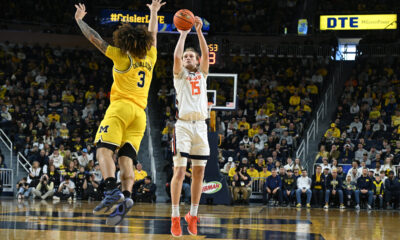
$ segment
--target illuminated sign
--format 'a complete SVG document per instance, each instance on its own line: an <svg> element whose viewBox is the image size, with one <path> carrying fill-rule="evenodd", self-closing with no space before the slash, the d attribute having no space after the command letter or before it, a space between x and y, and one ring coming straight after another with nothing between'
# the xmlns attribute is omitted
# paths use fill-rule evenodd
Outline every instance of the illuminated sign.
<svg viewBox="0 0 400 240"><path fill-rule="evenodd" d="M100 23L104 25L116 25L120 23L129 23L134 25L139 24L148 24L150 20L150 13L130 11L118 10L103 9L100 14ZM158 16L158 21L159 25L158 28L159 32L176 32L176 28L173 23L173 14L168 13L162 14L160 13ZM203 32L209 31L210 23L206 19L202 18L203 22Z"/></svg>
<svg viewBox="0 0 400 240"><path fill-rule="evenodd" d="M397 29L397 14L376 14L372 15L320 15L320 30L376 30Z"/></svg>
<svg viewBox="0 0 400 240"><path fill-rule="evenodd" d="M219 182L217 181L213 181L211 182L207 182L209 183L204 182L202 188L202 193L209 194L213 194L221 190L222 186L223 185Z"/></svg>

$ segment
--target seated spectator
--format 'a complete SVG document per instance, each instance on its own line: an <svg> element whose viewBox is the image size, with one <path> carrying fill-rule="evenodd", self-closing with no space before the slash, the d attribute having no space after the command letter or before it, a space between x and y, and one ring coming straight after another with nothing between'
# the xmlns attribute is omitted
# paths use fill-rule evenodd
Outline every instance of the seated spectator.
<svg viewBox="0 0 400 240"><path fill-rule="evenodd" d="M339 138L340 136L340 130L337 128L335 123L333 123L329 126L331 126L331 128L327 130L324 136L327 137L328 137L328 133L331 134L332 137L335 138Z"/></svg>
<svg viewBox="0 0 400 240"><path fill-rule="evenodd" d="M48 198L53 196L54 192L54 182L50 181L47 175L43 175L40 180L39 184L35 187L37 188L32 189L32 193L34 197L35 198L39 198L43 200L45 200Z"/></svg>
<svg viewBox="0 0 400 240"><path fill-rule="evenodd" d="M32 188L30 188L28 182L27 184L27 179L28 178L24 177L16 184L16 187L18 190L17 196L18 200L24 199L25 198L29 198Z"/></svg>
<svg viewBox="0 0 400 240"><path fill-rule="evenodd" d="M376 205L375 206L376 209L382 209L383 207L383 203L384 187L384 183L380 178L379 174L375 174L377 175L374 175L375 179L373 182L372 188L373 196L373 201ZM378 201L379 201L379 205L375 203Z"/></svg>
<svg viewBox="0 0 400 240"><path fill-rule="evenodd" d="M368 176L368 170L365 168L364 167L362 174L357 180L357 190L355 191L356 205L357 203L356 208L358 211L360 208L359 204L360 202L360 196L367 196L368 198L368 204L367 206L368 210L371 210L372 208L373 195L372 190L372 181Z"/></svg>
<svg viewBox="0 0 400 240"><path fill-rule="evenodd" d="M301 174L302 169L303 169L305 168L301 165L301 161L300 158L296 158L294 164L293 169L297 169L299 170L299 174Z"/></svg>
<svg viewBox="0 0 400 240"><path fill-rule="evenodd" d="M326 151L325 146L326 145L321 145L320 147L320 151L318 153L315 158L317 162L321 161L324 158L328 158L329 156L329 152Z"/></svg>
<svg viewBox="0 0 400 240"><path fill-rule="evenodd" d="M333 144L331 147L331 151L329 153L329 160L332 161L332 159L339 159L340 155L340 151L336 148L338 148L337 145Z"/></svg>
<svg viewBox="0 0 400 240"><path fill-rule="evenodd" d="M326 157L322 158L322 164L320 164L320 165L323 170L328 169L329 169L329 173L330 172L332 168L331 166L332 165L328 163L328 159L329 158Z"/></svg>
<svg viewBox="0 0 400 240"><path fill-rule="evenodd" d="M322 206L323 199L323 195L325 190L325 182L326 180L323 174L322 173L322 167L318 165L316 168L316 172L312 177L312 184L310 188L312 191L312 195L314 198L314 202L318 208L319 205L320 206Z"/></svg>
<svg viewBox="0 0 400 240"><path fill-rule="evenodd" d="M84 193L83 186L87 176L87 172L86 174L85 169L83 166L80 166L79 170L76 175L74 179L76 196L78 200L84 199L83 197Z"/></svg>
<svg viewBox="0 0 400 240"><path fill-rule="evenodd" d="M270 202L271 198L275 198L275 206L281 205L283 201L282 190L282 182L281 178L277 173L277 171L274 167L271 171L272 174L269 176L264 184L263 193L263 203L265 206L269 200Z"/></svg>
<svg viewBox="0 0 400 240"><path fill-rule="evenodd" d="M387 209L400 208L400 182L399 178L395 177L394 173L395 172L391 171L389 172L389 176L385 181L385 200Z"/></svg>
<svg viewBox="0 0 400 240"><path fill-rule="evenodd" d="M362 160L363 156L365 153L368 154L368 151L363 148L364 146L361 144L356 145L358 146L357 152L356 150L355 152L354 159L360 161Z"/></svg>
<svg viewBox="0 0 400 240"><path fill-rule="evenodd" d="M57 191L53 197L53 199L58 200L73 200L75 192L75 185L73 181L71 180L69 175L66 175L64 180L60 185Z"/></svg>
<svg viewBox="0 0 400 240"><path fill-rule="evenodd" d="M102 199L102 195L103 195L99 188L100 184L100 183L95 180L95 175L93 174L88 174L90 175L86 175L82 188L83 193L82 198L83 199L87 199L91 200L92 199L96 201L98 201Z"/></svg>
<svg viewBox="0 0 400 240"><path fill-rule="evenodd" d="M251 168L247 170L248 175L254 180L254 178L259 178L259 173L257 169L255 169L255 165L253 164L251 164L250 167Z"/></svg>
<svg viewBox="0 0 400 240"><path fill-rule="evenodd" d="M357 188L357 182L351 180L351 176L348 175L343 183L344 198L345 196L347 206L351 206L350 205L351 200L355 198L355 192Z"/></svg>
<svg viewBox="0 0 400 240"><path fill-rule="evenodd" d="M296 183L297 179L294 177L293 173L294 172L290 169L287 170L287 174L283 179L283 197L286 204L289 205L294 202L295 198L294 199L296 188Z"/></svg>
<svg viewBox="0 0 400 240"><path fill-rule="evenodd" d="M385 158L385 161L383 167L382 165L382 170L385 171L386 176L388 176L390 171L394 171L392 172L396 173L395 168L392 163L392 159L390 157L386 157L388 158Z"/></svg>
<svg viewBox="0 0 400 240"><path fill-rule="evenodd" d="M49 160L53 160L53 162L56 168L60 168L60 167L63 163L63 158L59 153L59 149L57 148L55 148L53 153L49 156Z"/></svg>
<svg viewBox="0 0 400 240"><path fill-rule="evenodd" d="M30 172L28 176L27 182L29 185L31 187L35 188L38 184L42 175L42 170L40 167L39 162L35 160L32 165L33 166L29 169L30 171Z"/></svg>
<svg viewBox="0 0 400 240"><path fill-rule="evenodd" d="M136 168L134 172L135 177L135 181L143 180L147 175L148 175L146 171L142 169L142 165L141 163L137 163Z"/></svg>
<svg viewBox="0 0 400 240"><path fill-rule="evenodd" d="M146 176L141 182L140 186L138 189L137 193L135 194L135 198L134 200L138 202L146 202L151 203L156 201L156 196L155 194L156 190L156 186L153 182L152 184L152 179L150 176Z"/></svg>
<svg viewBox="0 0 400 240"><path fill-rule="evenodd" d="M312 195L311 188L311 180L307 175L307 170L305 169L302 170L302 175L297 180L297 186L296 195L297 203L296 207L299 208L302 206L301 200L301 196L302 194L306 194L307 198L306 200L306 204L307 208L310 208L311 206L310 204Z"/></svg>
<svg viewBox="0 0 400 240"><path fill-rule="evenodd" d="M89 161L94 160L89 158L89 157L87 148L83 148L81 152L81 156L80 154L77 158L80 165L80 166L85 168L88 165Z"/></svg>
<svg viewBox="0 0 400 240"><path fill-rule="evenodd" d="M247 167L243 166L245 167L240 167L234 176L233 183L232 181L233 191L233 198L234 202L238 202L240 200L244 202L244 203L248 203L249 198L251 193L251 186L252 182L250 177L247 173ZM240 199L240 195L242 196Z"/></svg>
<svg viewBox="0 0 400 240"><path fill-rule="evenodd" d="M293 172L294 164L292 158L288 157L290 158L287 158L287 163L284 167L286 171L291 170L292 170L292 174Z"/></svg>
<svg viewBox="0 0 400 240"><path fill-rule="evenodd" d="M337 197L339 198L340 208L340 209L344 209L343 198L342 183L342 179L338 177L336 169L333 169L331 175L330 174L326 180L325 202L324 210L329 208L330 198Z"/></svg>
<svg viewBox="0 0 400 240"><path fill-rule="evenodd" d="M360 121L358 116L356 116L355 118L354 116L354 121L350 124L348 129L347 132L350 133L352 132L354 127L355 127L358 133L361 133L362 131L363 125Z"/></svg>

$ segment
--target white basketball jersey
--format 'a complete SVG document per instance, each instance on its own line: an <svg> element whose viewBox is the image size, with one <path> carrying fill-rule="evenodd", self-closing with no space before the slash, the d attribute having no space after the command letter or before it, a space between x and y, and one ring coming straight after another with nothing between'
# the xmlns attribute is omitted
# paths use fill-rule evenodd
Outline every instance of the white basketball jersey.
<svg viewBox="0 0 400 240"><path fill-rule="evenodd" d="M190 72L184 67L180 74L174 76L174 85L176 92L176 103L178 107L178 115L179 119L184 120L191 121L206 120L208 117L208 108L207 89L207 85L206 78L201 71L194 72Z"/></svg>

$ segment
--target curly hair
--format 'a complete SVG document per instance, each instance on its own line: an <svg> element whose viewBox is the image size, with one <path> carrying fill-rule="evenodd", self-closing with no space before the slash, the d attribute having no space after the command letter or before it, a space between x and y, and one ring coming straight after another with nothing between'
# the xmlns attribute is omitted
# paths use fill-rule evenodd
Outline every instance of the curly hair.
<svg viewBox="0 0 400 240"><path fill-rule="evenodd" d="M128 52L134 57L143 58L145 57L147 52L151 47L153 43L153 38L151 34L145 26L140 26L134 27L128 23L121 25L118 29L114 31L113 35L113 39L115 46L121 49L121 51L125 53Z"/></svg>

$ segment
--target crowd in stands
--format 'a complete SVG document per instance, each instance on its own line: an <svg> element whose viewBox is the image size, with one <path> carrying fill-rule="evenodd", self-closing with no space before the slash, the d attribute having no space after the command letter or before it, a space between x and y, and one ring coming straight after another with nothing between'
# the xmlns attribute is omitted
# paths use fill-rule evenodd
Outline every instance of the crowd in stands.
<svg viewBox="0 0 400 240"><path fill-rule="evenodd" d="M351 13L358 12L368 12L391 11L395 11L400 9L400 5L398 1L394 0L337 0L323 0L318 2L318 8L320 11L331 12L333 11L338 12L347 12Z"/></svg>
<svg viewBox="0 0 400 240"><path fill-rule="evenodd" d="M316 59L285 59L262 57L248 57L236 56L225 59L225 72L231 72L238 73L238 105L236 111L218 111L216 119L216 130L220 136L219 153L219 161L221 172L229 176L229 184L239 184L241 176L251 172L250 178L267 177L266 173L262 173L264 166L269 173L274 167L278 169L289 163L294 155L294 151L312 114L312 109L318 100L321 87L328 73L327 66L328 62ZM174 92L172 81L165 81L158 93L159 103L163 106L162 141L164 148L164 155L169 164L165 168L167 174L171 176L172 157L171 144L175 120ZM244 195L247 202L251 193L242 189L233 196L235 200L237 195ZM209 83L208 88L220 91L225 87ZM302 170L299 158L296 162L297 170ZM251 182L249 178L245 183L250 188Z"/></svg>
<svg viewBox="0 0 400 240"><path fill-rule="evenodd" d="M109 104L109 93L111 82L112 63L96 52L85 50L70 50L45 46L19 46L7 43L0 44L0 126L12 140L14 144L14 153L21 152L32 166L29 175L17 184L18 198L33 196L45 199L51 197L65 199L73 198L92 199L100 200L103 196L103 190L102 177L96 157L93 141L95 134ZM138 163L136 174L135 196L142 197L144 189L150 189L154 195L155 190L145 172ZM0 169L3 163L0 159Z"/></svg>
<svg viewBox="0 0 400 240"><path fill-rule="evenodd" d="M399 178L400 148L400 109L398 104L400 95L399 66L399 58L388 58L384 59L374 58L359 58L351 76L345 83L345 87L339 102L333 121L321 141L319 151L315 159L317 165L330 175L333 170L340 172L343 192L341 199L350 199L356 202L356 208L359 208L360 198L366 199L368 208L385 208L389 209L400 207L400 182Z"/></svg>

